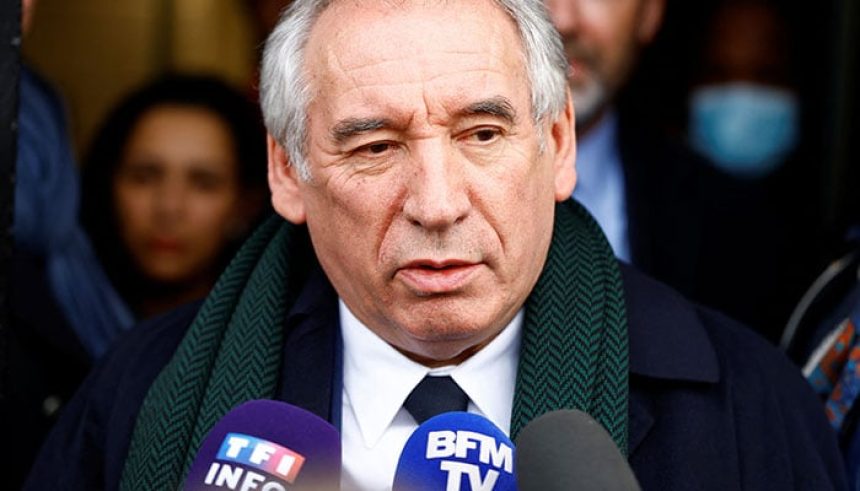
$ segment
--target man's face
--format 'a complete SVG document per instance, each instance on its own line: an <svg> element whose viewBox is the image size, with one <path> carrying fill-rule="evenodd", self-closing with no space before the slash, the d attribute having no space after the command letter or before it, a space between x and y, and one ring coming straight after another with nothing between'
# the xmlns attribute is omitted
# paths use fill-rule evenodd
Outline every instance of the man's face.
<svg viewBox="0 0 860 491"><path fill-rule="evenodd" d="M460 2L379 3L338 2L329 7L315 24L307 46L306 64L313 94L308 110L307 159L312 178L309 182L299 181L293 168L286 165L285 151L270 139L270 180L275 208L293 222L307 221L315 251L329 279L351 311L381 338L421 362L433 364L466 355L490 340L508 323L523 304L541 272L551 236L555 201L568 198L574 185L571 109L544 126L545 146L543 153L530 110L529 86L515 24L500 10L487 0L468 0Z"/></svg>
<svg viewBox="0 0 860 491"><path fill-rule="evenodd" d="M562 37L571 69L569 80L572 91L577 125L586 127L599 117L628 77L641 47L652 39L660 23L665 0L546 0L546 4L555 25Z"/></svg>

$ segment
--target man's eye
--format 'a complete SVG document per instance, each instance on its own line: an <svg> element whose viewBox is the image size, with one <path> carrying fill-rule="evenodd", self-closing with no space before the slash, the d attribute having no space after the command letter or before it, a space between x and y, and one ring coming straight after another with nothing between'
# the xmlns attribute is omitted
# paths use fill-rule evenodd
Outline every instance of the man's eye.
<svg viewBox="0 0 860 491"><path fill-rule="evenodd" d="M377 155L382 154L386 152L391 149L392 145L386 142L379 142L366 145L359 149L359 150L371 155Z"/></svg>
<svg viewBox="0 0 860 491"><path fill-rule="evenodd" d="M377 143L369 146L368 148L371 153L382 153L386 151L390 146L389 144L385 143Z"/></svg>
<svg viewBox="0 0 860 491"><path fill-rule="evenodd" d="M479 142L489 142L494 140L500 135L500 131L496 129L490 128L486 128L484 129L480 129L472 133L472 137Z"/></svg>

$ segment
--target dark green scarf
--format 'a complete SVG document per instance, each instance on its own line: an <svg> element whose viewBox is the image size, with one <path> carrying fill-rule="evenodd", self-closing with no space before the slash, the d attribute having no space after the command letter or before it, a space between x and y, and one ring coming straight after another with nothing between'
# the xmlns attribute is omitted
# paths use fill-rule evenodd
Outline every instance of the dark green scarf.
<svg viewBox="0 0 860 491"><path fill-rule="evenodd" d="M176 489L180 484L208 430L233 407L249 399L274 398L282 359L283 321L300 287L292 277L303 259L290 256L301 231L276 216L260 227L237 254L206 300L173 357L153 383L143 403L137 419L120 486L124 490ZM511 428L512 438L532 419L551 410L570 408L583 409L603 424L624 454L627 449L628 356L627 329L620 271L609 246L598 226L582 206L570 200L557 206L553 237L546 265L527 303Z"/></svg>

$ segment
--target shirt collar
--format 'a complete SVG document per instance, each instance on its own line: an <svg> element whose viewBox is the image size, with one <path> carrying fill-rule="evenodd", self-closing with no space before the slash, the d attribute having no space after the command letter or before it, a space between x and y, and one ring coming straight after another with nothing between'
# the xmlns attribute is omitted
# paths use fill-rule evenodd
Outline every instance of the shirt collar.
<svg viewBox="0 0 860 491"><path fill-rule="evenodd" d="M577 177L577 185L574 190L573 197L582 204L598 222L611 245L616 256L628 262L632 259L628 226L626 186L624 172L619 153L618 136L618 126L616 114L611 111L582 139L578 146L576 163Z"/></svg>
<svg viewBox="0 0 860 491"><path fill-rule="evenodd" d="M341 299L339 306L344 352L344 389L355 413L365 445L374 447L385 431L391 424L412 389L428 374L449 375L457 382L480 412L502 429L509 429L518 358L523 314L519 312L505 329L485 347L460 365L431 369L409 359L380 338L357 319ZM500 382L487 383L490 378Z"/></svg>
<svg viewBox="0 0 860 491"><path fill-rule="evenodd" d="M618 154L618 126L617 117L614 112L608 112L592 130L581 137L577 143L576 167L577 171L577 189L579 193L587 192L594 193L602 192L603 184L611 177L607 171L607 166L614 166L620 170L620 160Z"/></svg>
<svg viewBox="0 0 860 491"><path fill-rule="evenodd" d="M518 365L524 310L520 310L504 330L484 348L452 370L451 376L466 393L479 411L507 434L509 430Z"/></svg>

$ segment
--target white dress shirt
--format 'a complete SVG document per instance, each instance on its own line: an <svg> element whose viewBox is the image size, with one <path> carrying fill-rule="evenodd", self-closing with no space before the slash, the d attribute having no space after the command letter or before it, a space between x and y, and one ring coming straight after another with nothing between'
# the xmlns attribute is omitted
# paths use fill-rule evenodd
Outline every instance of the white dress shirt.
<svg viewBox="0 0 860 491"><path fill-rule="evenodd" d="M577 182L573 195L594 217L604 232L616 256L627 262L631 260L626 203L625 180L619 151L617 115L611 111L586 135L578 141L576 158Z"/></svg>
<svg viewBox="0 0 860 491"><path fill-rule="evenodd" d="M339 309L343 343L342 444L343 461L342 490L391 490L399 456L408 438L418 426L412 417L403 407L403 403L414 387L427 375L450 375L470 399L468 411L486 417L508 435L509 431L519 354L523 314L521 310L504 330L484 348L459 365L431 369L409 359L380 338L360 322L340 300Z"/></svg>

